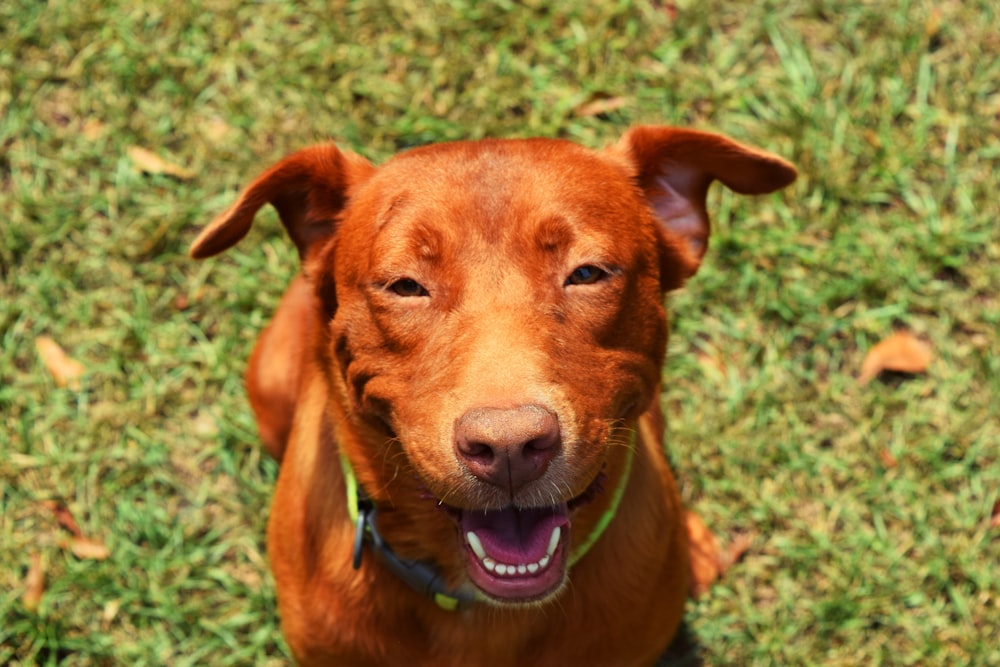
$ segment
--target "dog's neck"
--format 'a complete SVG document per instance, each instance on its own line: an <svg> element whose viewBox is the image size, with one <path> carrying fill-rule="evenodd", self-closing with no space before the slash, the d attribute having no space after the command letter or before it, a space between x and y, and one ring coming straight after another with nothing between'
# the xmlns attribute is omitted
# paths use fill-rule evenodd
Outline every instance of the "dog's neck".
<svg viewBox="0 0 1000 667"><path fill-rule="evenodd" d="M469 608L476 600L476 593L470 588L448 589L436 567L425 561L403 559L397 556L377 529L377 507L358 482L349 459L341 451L340 460L344 476L350 520L356 525L352 558L355 571L361 567L365 541L369 544L384 565L407 585L445 610L452 611ZM609 506L600 517L586 538L575 547L570 555L569 566L575 565L596 543L615 516L629 479L635 448L635 439L627 449L624 467L614 489Z"/></svg>

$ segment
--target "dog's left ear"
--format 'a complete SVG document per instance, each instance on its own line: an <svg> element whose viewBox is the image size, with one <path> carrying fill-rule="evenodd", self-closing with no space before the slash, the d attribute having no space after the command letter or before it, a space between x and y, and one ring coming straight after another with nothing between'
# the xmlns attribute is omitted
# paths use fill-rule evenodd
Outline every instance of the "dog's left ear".
<svg viewBox="0 0 1000 667"><path fill-rule="evenodd" d="M744 145L718 134L663 126L637 126L630 129L615 146L607 149L613 154L626 160L634 170L634 176L661 225L663 250L661 278L665 290L677 287L696 272L706 251L711 227L705 205L708 186L717 179L736 193L754 195L772 192L793 183L797 175L795 167L776 155Z"/></svg>
<svg viewBox="0 0 1000 667"><path fill-rule="evenodd" d="M347 201L349 188L365 180L375 169L366 159L347 151L340 151L333 143L307 147L286 157L259 175L240 195L237 201L205 227L190 247L190 255L198 260L220 253L236 243L247 234L259 208L269 203L275 207L285 228L298 249L300 256L304 261L310 248L333 234L336 218Z"/></svg>

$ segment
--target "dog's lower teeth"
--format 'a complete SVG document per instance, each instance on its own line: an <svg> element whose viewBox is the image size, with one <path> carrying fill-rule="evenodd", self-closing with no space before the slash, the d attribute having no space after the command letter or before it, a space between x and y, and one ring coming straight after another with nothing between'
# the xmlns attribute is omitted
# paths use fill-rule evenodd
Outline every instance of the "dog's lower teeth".
<svg viewBox="0 0 1000 667"><path fill-rule="evenodd" d="M496 575L505 577L518 575L522 576L528 574L534 575L548 566L554 553L558 546L561 535L561 528L556 526L551 533L546 555L536 562L525 564L512 564L498 563L487 555L480 539L474 532L470 531L465 534L468 545L482 565L486 570Z"/></svg>

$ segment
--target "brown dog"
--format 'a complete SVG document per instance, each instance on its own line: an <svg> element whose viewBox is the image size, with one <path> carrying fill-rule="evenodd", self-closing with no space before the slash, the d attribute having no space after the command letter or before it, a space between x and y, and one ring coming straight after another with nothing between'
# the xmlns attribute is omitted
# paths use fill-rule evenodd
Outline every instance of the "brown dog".
<svg viewBox="0 0 1000 667"><path fill-rule="evenodd" d="M658 386L668 333L663 296L696 272L709 237L705 192L714 178L740 194L767 193L791 183L797 174L788 162L717 135L667 127L635 126L615 145L598 153L560 140L492 140L433 145L405 152L379 168L330 144L297 151L263 173L195 240L190 253L199 259L221 252L245 236L258 209L272 203L303 258L303 273L293 281L251 358L246 381L262 437L282 465L269 523L269 549L287 641L302 665L650 665L666 649L680 621L688 587L687 534L678 492L662 451L663 426Z"/></svg>

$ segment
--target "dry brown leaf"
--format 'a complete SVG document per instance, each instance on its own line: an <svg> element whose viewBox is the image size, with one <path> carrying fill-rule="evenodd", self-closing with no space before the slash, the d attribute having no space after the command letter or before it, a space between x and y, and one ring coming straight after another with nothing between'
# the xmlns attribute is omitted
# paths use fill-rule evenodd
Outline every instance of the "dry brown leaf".
<svg viewBox="0 0 1000 667"><path fill-rule="evenodd" d="M71 513L64 503L55 500L42 501L42 505L53 513L58 523L75 537L82 537L83 534Z"/></svg>
<svg viewBox="0 0 1000 667"><path fill-rule="evenodd" d="M163 174L183 180L192 179L195 175L194 171L163 159L151 151L137 146L130 146L127 150L128 157L140 171L150 174Z"/></svg>
<svg viewBox="0 0 1000 667"><path fill-rule="evenodd" d="M113 599L104 606L102 613L102 628L106 631L108 630L111 624L118 614L121 606L121 599Z"/></svg>
<svg viewBox="0 0 1000 667"><path fill-rule="evenodd" d="M110 551L106 545L101 541L81 536L76 536L70 540L69 545L70 550L77 558L87 560L106 560L110 555Z"/></svg>
<svg viewBox="0 0 1000 667"><path fill-rule="evenodd" d="M108 126L103 122L97 119L89 119L83 122L81 130L82 136L87 140L92 142L95 141L103 136Z"/></svg>
<svg viewBox="0 0 1000 667"><path fill-rule="evenodd" d="M930 13L925 22L925 34L930 40L938 37L941 31L943 14L940 7L935 7Z"/></svg>
<svg viewBox="0 0 1000 667"><path fill-rule="evenodd" d="M32 611L38 608L45 591L45 565L40 553L35 552L30 555L31 561L30 566L25 578L25 591L22 597L22 602L27 610Z"/></svg>
<svg viewBox="0 0 1000 667"><path fill-rule="evenodd" d="M882 140L878 133L873 130L869 129L862 132L862 135L868 143L870 145L874 148L878 149L882 148L883 144Z"/></svg>
<svg viewBox="0 0 1000 667"><path fill-rule="evenodd" d="M596 94L592 98L586 102L578 106L574 110L574 115L578 117L588 117L606 114L624 107L628 102L625 97L617 96L609 96L602 94Z"/></svg>
<svg viewBox="0 0 1000 667"><path fill-rule="evenodd" d="M697 597L707 592L712 585L722 575L722 568L720 562L720 551L718 541L714 534L710 531L699 516L691 511L686 511L686 517L689 539L690 567L691 571L691 596Z"/></svg>
<svg viewBox="0 0 1000 667"><path fill-rule="evenodd" d="M884 371L892 371L908 373L922 373L926 371L933 357L932 350L926 342L920 340L908 331L898 331L893 334L870 349L863 362L858 380L860 384L864 385Z"/></svg>
<svg viewBox="0 0 1000 667"><path fill-rule="evenodd" d="M52 512L60 526L66 529L73 536L67 541L59 542L64 548L68 547L74 555L81 559L104 560L110 556L110 550L99 540L86 537L69 510L62 502L55 500L43 501L42 505Z"/></svg>
<svg viewBox="0 0 1000 667"><path fill-rule="evenodd" d="M68 356L61 346L48 336L42 336L35 339L36 349L42 361L58 386L78 390L80 386L80 379L85 371L84 365L78 361Z"/></svg>
<svg viewBox="0 0 1000 667"><path fill-rule="evenodd" d="M891 469L897 467L898 461L891 451L887 447L880 450L880 457L883 464L886 468Z"/></svg>
<svg viewBox="0 0 1000 667"><path fill-rule="evenodd" d="M695 352L695 357L697 362L702 369L717 379L724 379L727 374L727 367L721 355L716 352L710 353L700 349Z"/></svg>
<svg viewBox="0 0 1000 667"><path fill-rule="evenodd" d="M990 528L1000 528L1000 498L998 498L993 507L991 516L990 521Z"/></svg>
<svg viewBox="0 0 1000 667"><path fill-rule="evenodd" d="M666 13L671 20L676 20L679 14L677 3L668 1L664 2L660 0L653 0L653 7Z"/></svg>

